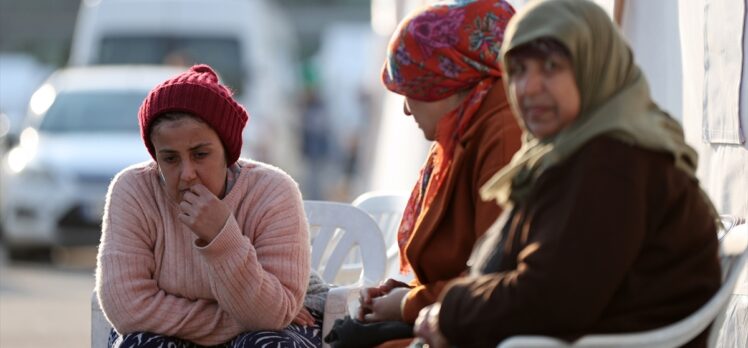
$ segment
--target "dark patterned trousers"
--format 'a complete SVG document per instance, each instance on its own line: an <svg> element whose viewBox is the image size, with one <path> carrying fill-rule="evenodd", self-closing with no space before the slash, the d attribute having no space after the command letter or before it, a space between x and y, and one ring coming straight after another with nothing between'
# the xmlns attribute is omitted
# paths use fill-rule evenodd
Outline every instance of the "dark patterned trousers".
<svg viewBox="0 0 748 348"><path fill-rule="evenodd" d="M256 347L289 348L316 348L322 346L322 314L309 310L315 319L315 326L303 326L291 323L285 330L277 331L257 331L244 333L239 335L228 342L212 347L219 348L252 348ZM119 335L115 330L111 330L108 342L108 347L113 348L201 348L205 347L182 339L146 332L136 332L123 335Z"/></svg>

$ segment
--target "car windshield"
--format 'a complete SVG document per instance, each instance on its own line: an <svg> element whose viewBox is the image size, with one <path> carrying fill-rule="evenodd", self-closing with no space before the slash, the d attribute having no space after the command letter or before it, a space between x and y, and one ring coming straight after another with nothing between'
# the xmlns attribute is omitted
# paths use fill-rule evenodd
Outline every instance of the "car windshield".
<svg viewBox="0 0 748 348"><path fill-rule="evenodd" d="M102 38L98 64L158 64L181 65L187 66L198 63L204 63L210 65L216 69L224 83L237 93L241 93L242 87L243 71L241 66L240 45L236 39L217 37L199 37L201 38L138 36L111 36Z"/></svg>
<svg viewBox="0 0 748 348"><path fill-rule="evenodd" d="M137 114L141 103L147 95L147 91L97 91L95 92L63 92L58 94L54 102L42 119L38 129L42 131L51 133L104 132L139 132Z"/></svg>

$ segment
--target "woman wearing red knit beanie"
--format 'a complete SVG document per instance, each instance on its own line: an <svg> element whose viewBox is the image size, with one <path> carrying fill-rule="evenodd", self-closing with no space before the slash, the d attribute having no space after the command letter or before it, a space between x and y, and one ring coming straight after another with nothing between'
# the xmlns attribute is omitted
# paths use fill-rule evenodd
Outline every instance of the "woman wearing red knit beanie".
<svg viewBox="0 0 748 348"><path fill-rule="evenodd" d="M138 116L142 138L153 160L126 168L114 178L108 191L98 258L96 289L103 311L113 327L109 347L194 347L220 345L230 347L253 347L270 342L282 342L320 345L320 310L303 308L310 270L308 229L297 184L278 168L254 161L239 159L242 143L242 131L248 120L246 110L233 99L231 91L219 83L216 73L208 65L198 65L155 87L142 104Z"/></svg>

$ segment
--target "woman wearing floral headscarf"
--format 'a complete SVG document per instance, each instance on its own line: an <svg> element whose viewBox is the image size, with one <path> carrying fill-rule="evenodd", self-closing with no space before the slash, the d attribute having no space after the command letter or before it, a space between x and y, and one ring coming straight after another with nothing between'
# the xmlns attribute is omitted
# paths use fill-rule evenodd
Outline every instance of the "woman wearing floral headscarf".
<svg viewBox="0 0 748 348"><path fill-rule="evenodd" d="M515 11L505 1L453 1L441 2L421 9L402 22L391 40L382 78L387 89L405 96L404 113L414 118L428 140L434 141L406 208L398 233L402 270L413 269L416 279L409 285L389 279L379 287L364 289L361 294L360 321L373 322L396 320L413 323L420 309L436 300L446 282L458 276L467 269L466 262L475 242L500 214L500 208L494 203L480 200L478 190L490 177L507 164L520 145L520 130L510 110L501 81L502 75L499 65L499 51L506 24Z"/></svg>
<svg viewBox="0 0 748 348"><path fill-rule="evenodd" d="M474 255L473 275L453 281L446 287L439 302L421 311L415 331L432 347L446 346L446 342L463 347L492 347L510 335L537 334L573 339L585 334L642 331L661 327L688 316L709 300L720 286L720 268L717 253L717 214L695 178L696 154L684 141L682 127L651 100L645 78L633 60L632 52L603 9L591 2L582 0L535 1L515 16L509 24L501 51L510 101L524 128L523 146L508 166L489 181L480 193L487 199L496 200L508 211L492 227ZM706 331L686 345L693 347L706 347Z"/></svg>

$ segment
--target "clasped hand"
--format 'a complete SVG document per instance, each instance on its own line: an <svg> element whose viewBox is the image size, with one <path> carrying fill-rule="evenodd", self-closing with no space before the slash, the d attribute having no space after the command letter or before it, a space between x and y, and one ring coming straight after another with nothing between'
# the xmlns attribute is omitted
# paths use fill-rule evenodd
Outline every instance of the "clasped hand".
<svg viewBox="0 0 748 348"><path fill-rule="evenodd" d="M229 207L206 187L201 184L196 184L183 194L182 200L179 204L180 213L177 218L194 232L203 244L209 244L221 230L229 217L230 211Z"/></svg>
<svg viewBox="0 0 748 348"><path fill-rule="evenodd" d="M376 287L365 288L360 291L360 296L359 300L360 304L357 316L358 320L366 322L389 321L402 321L401 302L410 289L407 284L393 279L388 279Z"/></svg>

